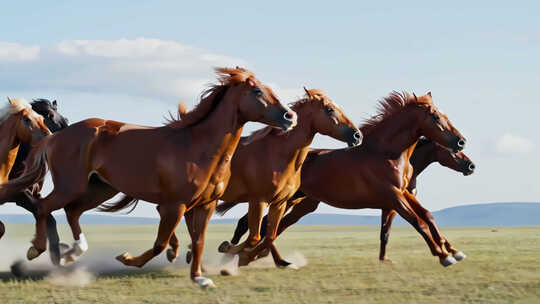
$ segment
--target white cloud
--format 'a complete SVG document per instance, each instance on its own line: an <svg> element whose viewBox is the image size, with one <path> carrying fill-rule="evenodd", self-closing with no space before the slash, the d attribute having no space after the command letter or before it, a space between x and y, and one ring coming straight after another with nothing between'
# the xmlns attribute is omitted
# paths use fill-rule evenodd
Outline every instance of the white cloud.
<svg viewBox="0 0 540 304"><path fill-rule="evenodd" d="M0 69L14 72L0 74L0 83L9 88L21 91L30 90L48 90L121 94L129 96L145 96L175 102L179 99L191 100L201 92L206 84L216 80L212 68L218 66L245 66L245 60L212 53L205 50L181 44L177 42L150 38L138 38L133 40L124 39L116 40L74 40L64 41L52 46L26 46L10 43L0 43ZM23 61L33 60L31 64Z"/></svg>
<svg viewBox="0 0 540 304"><path fill-rule="evenodd" d="M24 46L16 43L4 42L0 42L0 62L13 62L30 61L37 60L40 55L40 46Z"/></svg>
<svg viewBox="0 0 540 304"><path fill-rule="evenodd" d="M535 148L535 144L530 140L526 138L514 135L509 133L506 133L497 140L496 144L496 148L497 152L504 154L527 154L533 152Z"/></svg>

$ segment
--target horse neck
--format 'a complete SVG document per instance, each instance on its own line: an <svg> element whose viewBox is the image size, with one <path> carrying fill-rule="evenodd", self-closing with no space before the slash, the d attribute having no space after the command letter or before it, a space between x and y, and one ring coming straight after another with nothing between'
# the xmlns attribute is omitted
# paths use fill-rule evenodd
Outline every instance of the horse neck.
<svg viewBox="0 0 540 304"><path fill-rule="evenodd" d="M224 100L228 98L227 93L213 111L199 123L191 127L193 136L200 136L204 139L197 142L202 151L210 152L215 150L216 154L214 156L221 154L232 156L237 146L241 136L243 126L246 122L239 117L237 106L232 100Z"/></svg>
<svg viewBox="0 0 540 304"><path fill-rule="evenodd" d="M370 150L383 155L392 159L397 159L407 150L413 146L418 141L419 137L417 123L417 118L412 112L405 110L396 114L391 117L386 119L373 128L364 138L364 143L361 145ZM408 152L412 155L412 150Z"/></svg>
<svg viewBox="0 0 540 304"><path fill-rule="evenodd" d="M416 177L420 174L431 164L435 162L434 153L434 149L433 145L428 143L424 146L417 148L413 151L412 157L410 158L410 162L413 168L413 174L412 179L416 179Z"/></svg>
<svg viewBox="0 0 540 304"><path fill-rule="evenodd" d="M309 110L307 104L297 109L294 109L298 116L298 124L291 130L284 134L276 135L287 139L285 140L281 140L279 149L280 153L284 153L287 155L297 155L299 151L303 150L307 151L309 147L312 142L317 131L314 126L313 121L313 116Z"/></svg>
<svg viewBox="0 0 540 304"><path fill-rule="evenodd" d="M0 134L4 134L0 136L0 183L6 182L15 161L19 147L19 142L17 138L15 133L17 120L11 117L0 123Z"/></svg>

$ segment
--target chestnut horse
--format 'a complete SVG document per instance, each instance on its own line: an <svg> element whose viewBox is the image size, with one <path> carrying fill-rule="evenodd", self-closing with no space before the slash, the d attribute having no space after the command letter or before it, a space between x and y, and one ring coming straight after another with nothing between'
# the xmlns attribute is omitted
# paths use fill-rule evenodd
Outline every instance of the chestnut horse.
<svg viewBox="0 0 540 304"><path fill-rule="evenodd" d="M35 99L30 103L33 110L44 118L44 122L48 129L53 133L65 128L68 124L68 120L58 112L56 99L52 102L47 99ZM34 200L40 197L40 192L44 181L42 180L8 200L16 203L19 206L33 213L35 212L35 207ZM49 242L49 253L51 261L54 265L58 265L60 260L59 249L59 238L54 217L51 215L47 217L47 231ZM16 178L22 174L24 170L24 162L28 155L31 149L31 145L21 141L15 161L9 174L9 180Z"/></svg>
<svg viewBox="0 0 540 304"><path fill-rule="evenodd" d="M31 105L25 99L12 99L8 98L8 103L0 109L0 186L10 180L10 174L15 163L21 143L34 144L38 142L51 133L45 124L42 116L38 114L33 110ZM4 225L0 221L0 239L5 231ZM0 200L0 205L11 199L7 197ZM27 207L33 211L32 204Z"/></svg>
<svg viewBox="0 0 540 304"><path fill-rule="evenodd" d="M446 266L456 263L455 258L450 255L447 250L459 258L462 254L452 247L442 236L432 221L428 219L429 214L408 190L408 185L414 171L409 161L420 136L425 136L457 153L465 147L465 139L452 125L446 116L437 110L430 93L419 97L405 93L394 92L380 102L379 113L362 125L361 131L364 135L364 142L361 146L345 149L312 151L306 159L302 169L300 190L311 199L324 202L338 208L350 209L373 208L387 210L395 210L417 230L424 238L431 250L432 254L439 257L441 264ZM271 247L272 243L263 241L248 254L246 259L252 260L264 250ZM234 205L225 203L217 207L219 211L225 211ZM293 197L291 204L298 203L299 200ZM287 264L283 261L276 261L276 265Z"/></svg>
<svg viewBox="0 0 540 304"><path fill-rule="evenodd" d="M467 176L473 173L475 169L474 163L462 152L454 153L448 149L426 138L423 138L419 140L410 159L410 162L413 168L413 174L409 183L408 188L409 192L416 196L416 182L417 176L423 172L430 164L437 162L442 165ZM291 211L282 220L278 229L278 235L306 215L315 211L320 203L319 201L306 199L300 203L294 205ZM380 246L380 260L384 262L392 262L386 256L386 247L389 237L389 233L392 222L396 213L394 210L384 210L381 221ZM246 214L239 220L231 242L233 244L238 244L241 237L248 231L248 215ZM273 250L274 260L282 264L277 266L287 266L288 262L285 262L275 250ZM268 217L264 216L262 224L263 230ZM300 192L297 196L301 196Z"/></svg>
<svg viewBox="0 0 540 304"><path fill-rule="evenodd" d="M51 194L38 202L36 236L26 257L31 260L43 252L46 244L45 219L53 210L64 208L75 240L74 248L78 256L88 248L78 220L83 212L98 206L121 191L127 195L117 203L108 205L109 209L118 209L139 199L158 204L161 219L158 234L153 247L136 258L127 253L117 257L124 265L141 267L164 250L181 217L185 214L192 242L194 257L191 267L191 279L200 286L213 286L212 280L201 276L200 264L206 228L217 201L226 188L230 174L230 161L240 139L243 126L247 121L256 121L272 125L286 131L296 126L296 114L280 102L270 89L262 84L253 73L241 68L218 68L217 72L220 84L211 87L204 93L198 106L190 112L186 112L183 106L179 107L181 119L172 121L163 127L152 128L93 118L76 123L45 140L29 157L29 167L23 175L0 189L0 197L25 188L43 175L48 164L55 186Z"/></svg>
<svg viewBox="0 0 540 304"><path fill-rule="evenodd" d="M356 126L349 120L341 109L321 90L306 90L306 96L295 103L290 107L298 114L298 125L291 131L285 134L269 127L257 131L248 137L243 137L231 163L231 178L228 186L220 200L227 202L249 202L252 221L250 242L241 246L246 248L253 247L260 240L259 229L263 211L266 205L270 206L269 216L272 223L279 223L282 205L295 194L300 184L300 169L309 150L309 146L317 132L344 142L351 146L361 144L362 135ZM275 232L271 230L265 237L269 238L275 238ZM236 251L242 251L240 246Z"/></svg>

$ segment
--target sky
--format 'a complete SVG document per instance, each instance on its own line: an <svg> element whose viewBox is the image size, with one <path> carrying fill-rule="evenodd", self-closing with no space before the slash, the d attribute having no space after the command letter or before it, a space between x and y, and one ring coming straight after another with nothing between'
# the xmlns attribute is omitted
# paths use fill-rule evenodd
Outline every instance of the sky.
<svg viewBox="0 0 540 304"><path fill-rule="evenodd" d="M243 66L253 71L261 81L272 86L283 102L292 102L302 95L302 86L322 89L341 106L352 120L359 123L374 113L377 101L394 90L414 92L419 95L431 91L436 104L468 140L465 152L477 165L476 174L466 177L437 165L430 166L418 179L418 198L427 209L434 210L465 204L499 202L540 202L540 188L536 183L540 165L537 160L540 138L538 131L540 68L540 3L523 1L518 3L489 1L440 3L408 1L373 3L322 1L277 1L267 2L221 1L212 4L192 1L98 1L84 2L62 1L34 2L10 1L2 5L0 24L0 96L58 99L60 112L72 122L94 117L158 126L168 111L175 111L179 99L193 107L206 85L215 81L214 66ZM313 147L341 148L344 144L323 136L316 136ZM157 216L153 205L143 202L132 214L138 216ZM320 205L318 212L356 214L364 212L337 209ZM25 212L12 204L0 206L0 214ZM258 124L247 124L245 132L260 128ZM233 210L230 215L239 216L246 207ZM46 192L53 186L48 182Z"/></svg>

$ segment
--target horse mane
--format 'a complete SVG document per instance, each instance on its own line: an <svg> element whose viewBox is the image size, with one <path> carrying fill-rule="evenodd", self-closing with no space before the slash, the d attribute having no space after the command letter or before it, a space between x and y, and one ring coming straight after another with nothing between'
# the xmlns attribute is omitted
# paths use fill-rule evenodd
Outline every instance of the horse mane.
<svg viewBox="0 0 540 304"><path fill-rule="evenodd" d="M388 96L379 101L377 108L377 113L373 116L362 123L359 128L364 135L368 134L380 124L390 118L390 117L404 109L408 105L418 103L420 103L418 99L415 94L411 94L405 91L402 92L392 91Z"/></svg>
<svg viewBox="0 0 540 304"><path fill-rule="evenodd" d="M22 98L9 99L8 97L8 102L2 107L0 109L0 124L4 121L9 117L14 114L16 114L20 112L25 109L32 109L31 105L24 99Z"/></svg>
<svg viewBox="0 0 540 304"><path fill-rule="evenodd" d="M246 81L249 79L256 79L253 73L245 69L238 67L234 68L217 68L215 69L219 83L210 85L207 89L202 92L200 96L200 102L190 111L188 111L184 104L180 102L179 105L178 117L171 117L167 119L167 125L176 128L184 128L195 125L209 116L223 98L226 92L229 87Z"/></svg>
<svg viewBox="0 0 540 304"><path fill-rule="evenodd" d="M327 98L327 97L324 91L319 89L305 89L306 93L302 98L293 103L289 104L289 106L293 111L313 100L319 100L321 101Z"/></svg>

